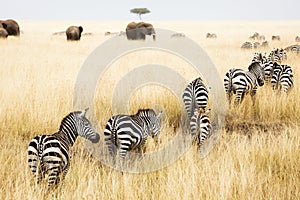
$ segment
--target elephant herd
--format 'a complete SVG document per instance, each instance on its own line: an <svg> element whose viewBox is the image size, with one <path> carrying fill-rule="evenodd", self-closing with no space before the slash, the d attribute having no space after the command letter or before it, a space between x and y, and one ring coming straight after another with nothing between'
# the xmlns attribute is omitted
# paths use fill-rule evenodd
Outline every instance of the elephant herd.
<svg viewBox="0 0 300 200"><path fill-rule="evenodd" d="M156 37L156 33L152 24L143 22L137 22L139 23L133 22L132 22L128 24L126 28L126 35L128 40L144 40L146 39L146 35L152 36L152 37L154 41ZM80 40L81 34L83 30L82 26L71 26L66 30L67 40L70 41ZM109 33L111 32L106 32Z"/></svg>
<svg viewBox="0 0 300 200"><path fill-rule="evenodd" d="M152 36L153 40L157 39L156 38L156 33L152 24L143 22L132 22L127 25L126 30L126 35L128 40L145 40L147 35ZM6 38L11 35L12 36L19 36L20 34L20 28L18 24L15 20L11 19L7 19L9 20L0 20L0 38ZM83 27L81 26L69 26L65 32L67 40L68 41L79 41L81 37L81 35L83 31Z"/></svg>

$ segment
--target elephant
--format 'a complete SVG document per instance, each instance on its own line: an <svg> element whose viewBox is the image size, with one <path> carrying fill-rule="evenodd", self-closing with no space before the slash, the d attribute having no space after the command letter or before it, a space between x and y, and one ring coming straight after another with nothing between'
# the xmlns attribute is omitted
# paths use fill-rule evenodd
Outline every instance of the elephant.
<svg viewBox="0 0 300 200"><path fill-rule="evenodd" d="M128 40L144 40L146 39L146 35L152 35L154 41L156 38L156 34L152 24L143 22L137 22L139 23L133 22L132 22L128 24L126 28L126 35Z"/></svg>
<svg viewBox="0 0 300 200"><path fill-rule="evenodd" d="M0 27L0 38L3 38L1 39L6 38L8 37L8 34L5 28Z"/></svg>
<svg viewBox="0 0 300 200"><path fill-rule="evenodd" d="M19 36L20 34L20 29L18 24L15 20L9 19L7 20L0 20L0 23L3 28L6 29L6 30L8 34L8 35Z"/></svg>
<svg viewBox="0 0 300 200"><path fill-rule="evenodd" d="M81 36L81 34L83 31L83 30L82 26L70 26L66 31L67 40L70 41L76 41L80 40Z"/></svg>

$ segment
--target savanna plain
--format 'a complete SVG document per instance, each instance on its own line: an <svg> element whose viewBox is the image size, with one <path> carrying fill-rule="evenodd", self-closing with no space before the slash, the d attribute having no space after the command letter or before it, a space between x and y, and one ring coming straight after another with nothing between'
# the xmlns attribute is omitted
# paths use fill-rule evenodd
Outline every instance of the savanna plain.
<svg viewBox="0 0 300 200"><path fill-rule="evenodd" d="M79 137L72 150L71 167L63 183L54 190L48 190L45 184L35 185L33 175L27 164L27 150L29 142L35 135L56 133L63 117L74 110L74 89L77 76L84 62L94 49L112 37L103 34L108 31L112 32L125 31L127 21L19 21L22 32L20 38L10 37L6 40L0 40L0 145L1 149L0 158L1 167L0 178L0 199L300 199L300 193L300 103L300 54L288 53L285 63L290 65L294 72L294 87L288 95L275 93L267 85L258 89L256 105L252 106L251 98L247 97L239 108L227 108L224 126L215 146L205 158L200 158L196 146L192 146L186 153L173 163L156 171L144 173L122 173L100 162L96 155L101 151ZM246 70L252 60L254 52L268 53L274 48L283 48L296 43L294 38L300 34L299 21L182 21L175 22L153 21L154 27L183 33L204 49L218 70L216 77L222 80L225 73L229 68L238 67ZM98 80L94 94L93 105L82 105L81 109L92 107L88 113L87 118L95 111L98 120L92 120L92 124L104 129L105 124L114 112L111 103L114 89L119 81L128 73L139 66L153 63L168 66L177 72L189 82L199 76L199 72L183 59L173 54L152 50L141 50L128 53L113 61ZM126 105L113 105L119 107L128 106L128 114L135 114L139 108L153 107L158 111L163 108L164 112L159 142L159 147L155 146L150 137L146 144L148 151L163 147L176 135L174 127L179 125L183 104L173 93L161 85L146 85L135 90ZM241 46L255 32L265 35L270 47L242 51ZM67 42L64 35L51 35L55 32L64 31L70 25L82 25L85 33L79 42ZM206 39L207 32L218 34L216 39ZM217 106L225 103L225 95L220 94ZM271 41L271 35L280 35L281 41ZM184 38L174 38L174 44ZM101 142L105 139L100 131Z"/></svg>

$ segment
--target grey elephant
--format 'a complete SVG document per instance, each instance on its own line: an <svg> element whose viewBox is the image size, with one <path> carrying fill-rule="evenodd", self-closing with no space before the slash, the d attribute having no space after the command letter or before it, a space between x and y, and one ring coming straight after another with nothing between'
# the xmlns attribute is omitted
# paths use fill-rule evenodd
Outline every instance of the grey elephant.
<svg viewBox="0 0 300 200"><path fill-rule="evenodd" d="M7 19L9 20L0 20L0 23L2 27L3 28L7 31L8 35L19 36L20 34L20 29L18 24L15 20L11 19Z"/></svg>
<svg viewBox="0 0 300 200"><path fill-rule="evenodd" d="M66 31L67 40L70 41L76 41L80 40L81 36L81 34L83 31L83 30L82 26L70 26Z"/></svg>
<svg viewBox="0 0 300 200"><path fill-rule="evenodd" d="M146 39L146 35L152 35L154 41L156 38L156 34L152 24L143 22L137 22L139 23L133 22L132 22L128 24L126 28L126 35L128 40L144 40Z"/></svg>

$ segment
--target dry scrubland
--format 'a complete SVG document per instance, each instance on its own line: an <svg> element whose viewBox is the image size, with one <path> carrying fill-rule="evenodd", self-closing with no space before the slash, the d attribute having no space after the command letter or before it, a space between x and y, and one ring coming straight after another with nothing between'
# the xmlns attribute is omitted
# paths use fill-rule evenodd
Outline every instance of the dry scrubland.
<svg viewBox="0 0 300 200"><path fill-rule="evenodd" d="M0 111L1 115L0 140L1 151L0 158L1 165L0 182L0 199L207 199L300 199L300 173L299 169L300 157L300 86L300 55L288 55L287 63L293 67L295 75L295 86L289 97L277 96L266 88L260 88L257 95L258 103L252 108L250 98L246 98L244 103L240 108L227 111L226 126L216 146L205 159L199 159L196 148L192 148L174 164L158 171L142 174L123 174L100 163L84 148L83 139L79 139L74 146L71 167L64 183L56 191L50 192L43 187L36 187L33 183L33 176L27 165L27 146L33 136L43 133L54 133L58 129L61 119L73 109L73 90L77 74L86 57L102 42L109 38L104 36L104 32L125 30L127 22L42 22L20 21L23 32L20 38L9 38L0 42ZM223 74L231 67L241 67L246 69L251 60L254 51L242 51L240 47L255 31L264 34L268 40L274 35L281 35L281 42L270 42L270 48L261 50L268 52L274 47L284 47L294 43L295 36L300 34L299 21L247 22L213 22L154 22L155 27L165 28L184 33L201 45L212 59L223 79ZM115 62L98 83L94 103L99 125L103 128L112 111L109 105L110 91L122 76L137 66L154 62L171 66L189 81L193 80L198 75L187 64L174 56L147 51L126 55ZM160 141L162 145L169 141L174 135L171 128L180 115L181 102L171 93L156 86L147 86L136 92L130 100L129 109L132 114L140 107L163 105L167 113L164 117L164 125ZM93 32L93 36L84 36L80 42L67 43L64 36L51 36L53 32L64 31L69 24L81 24L86 32ZM205 38L206 32L215 32L219 37L214 40ZM151 149L152 142L150 138L148 145Z"/></svg>

